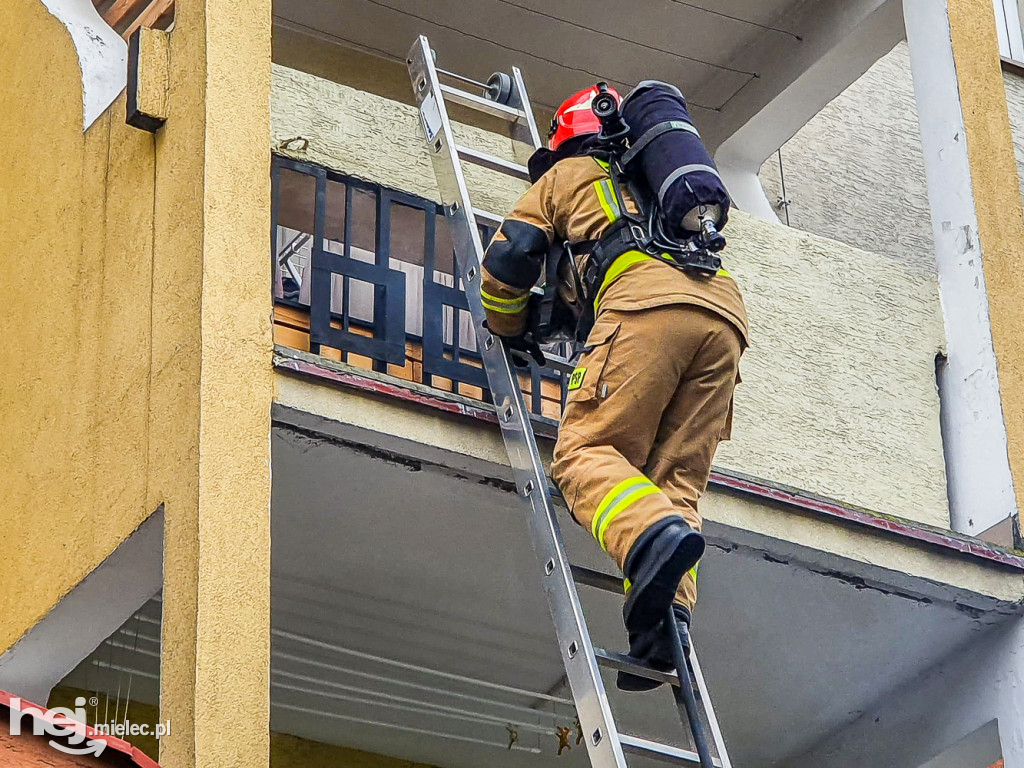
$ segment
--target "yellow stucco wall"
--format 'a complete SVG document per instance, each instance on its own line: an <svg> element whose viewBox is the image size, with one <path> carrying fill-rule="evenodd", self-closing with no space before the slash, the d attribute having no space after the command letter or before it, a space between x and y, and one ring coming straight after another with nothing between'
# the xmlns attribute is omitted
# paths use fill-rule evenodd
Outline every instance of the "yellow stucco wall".
<svg viewBox="0 0 1024 768"><path fill-rule="evenodd" d="M0 67L6 74L0 97L0 166L4 180L0 187L0 242L5 243L5 275L0 284L0 370L0 476L5 576L0 587L0 650L9 646L121 542L159 503L146 477L150 428L178 434L188 420L150 414L150 314L152 305L154 138L123 124L123 97L83 135L81 74L69 34L38 0L9 0L0 5Z"/></svg>
<svg viewBox="0 0 1024 768"><path fill-rule="evenodd" d="M1004 80L998 56L998 43L992 4L987 0L949 0L949 21L964 121L987 293L1011 469L1013 474L1018 508L1024 507L1024 347L1020 342L1020 332L1024 325L1024 218Z"/></svg>
<svg viewBox="0 0 1024 768"><path fill-rule="evenodd" d="M159 207L155 226L168 255L158 294L173 309L179 302L183 285L186 313L169 312L170 332L155 344L167 381L161 405L172 414L181 395L198 409L196 440L189 448L197 458L193 502L167 510L161 696L165 716L175 723L174 737L161 742L161 763L169 767L194 765L220 768L265 765L269 759L270 405L273 392L271 361L271 286L265 251L270 224L269 184L270 0L178 0L170 47L169 119L158 140L158 150L169 158L158 163L157 196L168 203ZM178 340L195 350L198 369L178 358ZM156 462L171 483L176 472L173 456L162 457ZM246 738L238 737L239 716L244 711Z"/></svg>
<svg viewBox="0 0 1024 768"><path fill-rule="evenodd" d="M265 765L269 758L269 417L273 392L270 281L265 255L269 228L269 132L270 0L178 0L175 29L169 39L168 122L155 136L124 125L124 96L82 134L82 76L70 34L39 0L7 0L0 4L0 66L5 74L0 125L0 231L11 265L0 285L3 378L0 384L0 504L5 572L0 589L0 652L23 635L162 503L165 508L164 604L161 715L176 725L161 746L164 767ZM248 732L244 741L233 733L243 710Z"/></svg>

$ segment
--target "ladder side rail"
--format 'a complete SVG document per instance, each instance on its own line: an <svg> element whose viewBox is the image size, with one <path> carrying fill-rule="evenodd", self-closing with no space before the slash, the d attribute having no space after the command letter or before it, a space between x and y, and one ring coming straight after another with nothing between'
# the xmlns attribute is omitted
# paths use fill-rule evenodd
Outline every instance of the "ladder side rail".
<svg viewBox="0 0 1024 768"><path fill-rule="evenodd" d="M698 660L695 646L691 634L691 646L688 658L697 687L697 692L710 728L717 754L717 759L722 764L722 768L732 768L721 729L713 706L710 698L709 691Z"/></svg>
<svg viewBox="0 0 1024 768"><path fill-rule="evenodd" d="M521 70L513 65L512 70L514 100L518 102L517 107L524 114L526 121L526 127L535 149L539 149L542 145L531 104L528 96Z"/></svg>
<svg viewBox="0 0 1024 768"><path fill-rule="evenodd" d="M681 721L688 724L701 768L716 768L712 758L701 718L701 711L697 701L691 678L691 668L681 641L673 608L668 608L665 624L670 637L670 653L673 665L677 671L679 686L672 688L672 694L679 712Z"/></svg>
<svg viewBox="0 0 1024 768"><path fill-rule="evenodd" d="M543 466L514 368L500 341L481 326L485 315L479 292L480 261L483 251L464 176L455 150L456 146L427 39L420 35L409 55L408 62L415 95L420 109L442 200L453 229L452 235L483 360L498 411L501 429L519 491L530 501L529 527L536 554L545 573L542 581L554 622L560 649L578 715L585 730L587 747L593 768L626 768L625 758L565 553ZM431 125L423 118L424 104L430 98L435 103L426 105L439 125Z"/></svg>

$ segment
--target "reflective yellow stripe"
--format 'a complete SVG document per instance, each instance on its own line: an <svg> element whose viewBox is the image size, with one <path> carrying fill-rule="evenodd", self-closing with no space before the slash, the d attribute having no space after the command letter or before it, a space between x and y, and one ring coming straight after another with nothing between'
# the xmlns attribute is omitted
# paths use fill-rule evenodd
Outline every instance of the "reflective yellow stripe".
<svg viewBox="0 0 1024 768"><path fill-rule="evenodd" d="M632 585L631 581L627 578L625 578L623 583L624 585L624 591L626 594L630 590Z"/></svg>
<svg viewBox="0 0 1024 768"><path fill-rule="evenodd" d="M655 258L639 251L628 251L617 258L608 269L594 302L595 314L599 309L600 302L608 286L627 269L635 264L648 259ZM732 277L728 271L723 268L718 270L716 276ZM669 261L666 257L664 260Z"/></svg>
<svg viewBox="0 0 1024 768"><path fill-rule="evenodd" d="M615 517L635 502L645 497L653 494L660 493L660 489L652 484L638 488L633 491L620 502L608 509L598 529L598 540L602 548L607 551L607 547L605 541L605 534L608 527Z"/></svg>
<svg viewBox="0 0 1024 768"><path fill-rule="evenodd" d="M618 206L612 204L611 200L614 199L614 195L608 195L605 185L607 180L602 181L600 180L593 183L599 202L607 217L610 223L617 220L618 216L617 212Z"/></svg>
<svg viewBox="0 0 1024 768"><path fill-rule="evenodd" d="M606 171L610 171L610 164L596 157L592 158L594 159L600 167Z"/></svg>
<svg viewBox="0 0 1024 768"><path fill-rule="evenodd" d="M606 530L615 517L638 500L654 493L659 493L660 489L644 476L635 476L621 482L605 495L598 507L597 511L592 522L592 533L604 550L608 551L604 539Z"/></svg>
<svg viewBox="0 0 1024 768"><path fill-rule="evenodd" d="M617 258L612 264L607 271L594 302L595 315L599 309L600 302L608 286L616 279L627 269L637 263L652 258L652 257L639 251L628 251Z"/></svg>
<svg viewBox="0 0 1024 768"><path fill-rule="evenodd" d="M481 291L481 298L484 308L502 314L517 314L527 307L529 299L529 294L516 299L503 299L492 295L482 290Z"/></svg>
<svg viewBox="0 0 1024 768"><path fill-rule="evenodd" d="M494 304L507 306L520 305L525 304L529 299L529 295L528 293L523 296L511 299L505 299L492 295L481 289L481 294L482 298Z"/></svg>
<svg viewBox="0 0 1024 768"><path fill-rule="evenodd" d="M597 528L599 521L603 514L608 508L623 492L627 492L631 489L650 482L647 478L641 475L628 478L615 486L604 496L598 507L592 522L592 534L597 538Z"/></svg>
<svg viewBox="0 0 1024 768"><path fill-rule="evenodd" d="M601 182L600 186L603 191L605 200L607 201L613 213L612 222L621 217L621 211L618 202L617 196L611 178Z"/></svg>
<svg viewBox="0 0 1024 768"><path fill-rule="evenodd" d="M687 575L690 575L693 580L695 587L697 583L697 577L699 562L692 567L687 573Z"/></svg>
<svg viewBox="0 0 1024 768"><path fill-rule="evenodd" d="M505 314L512 315L517 314L525 310L525 304L521 306L509 308L490 304L485 300L482 302L485 309L500 314Z"/></svg>

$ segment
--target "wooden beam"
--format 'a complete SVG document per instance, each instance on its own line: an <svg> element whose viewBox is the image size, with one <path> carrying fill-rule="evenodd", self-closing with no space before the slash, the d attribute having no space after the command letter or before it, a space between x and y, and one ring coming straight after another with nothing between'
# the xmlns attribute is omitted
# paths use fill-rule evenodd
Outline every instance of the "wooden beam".
<svg viewBox="0 0 1024 768"><path fill-rule="evenodd" d="M134 15L148 0L116 0L104 15L104 19L112 28L116 29L128 18Z"/></svg>
<svg viewBox="0 0 1024 768"><path fill-rule="evenodd" d="M122 36L128 38L137 29L143 26L150 27L154 25L159 18L173 7L174 0L151 0L148 5L130 25L124 32Z"/></svg>

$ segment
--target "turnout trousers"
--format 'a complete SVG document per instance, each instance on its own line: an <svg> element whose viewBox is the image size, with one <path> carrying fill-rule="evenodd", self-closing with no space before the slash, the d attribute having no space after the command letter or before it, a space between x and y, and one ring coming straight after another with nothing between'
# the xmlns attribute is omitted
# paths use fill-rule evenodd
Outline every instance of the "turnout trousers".
<svg viewBox="0 0 1024 768"><path fill-rule="evenodd" d="M697 502L706 489L716 448L731 432L733 394L744 344L737 328L718 313L693 304L675 303L644 309L607 309L600 312L570 383L551 470L575 520L590 532L621 568L636 538L650 525L669 516L681 516L697 531L703 525ZM675 600L692 611L696 598L697 567L681 580Z"/></svg>

